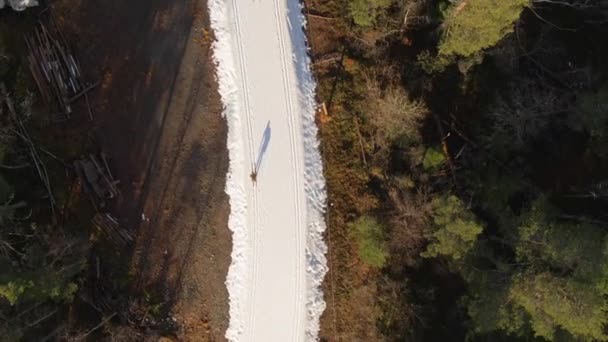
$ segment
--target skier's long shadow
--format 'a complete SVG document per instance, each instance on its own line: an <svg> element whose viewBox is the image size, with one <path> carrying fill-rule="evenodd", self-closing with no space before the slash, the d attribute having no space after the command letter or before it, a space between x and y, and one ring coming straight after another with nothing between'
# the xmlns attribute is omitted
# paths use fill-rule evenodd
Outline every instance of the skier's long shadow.
<svg viewBox="0 0 608 342"><path fill-rule="evenodd" d="M268 121L266 128L265 128L258 152L256 163L254 168L254 172L257 174L259 172L263 158L268 147L271 136L271 132L270 121Z"/></svg>

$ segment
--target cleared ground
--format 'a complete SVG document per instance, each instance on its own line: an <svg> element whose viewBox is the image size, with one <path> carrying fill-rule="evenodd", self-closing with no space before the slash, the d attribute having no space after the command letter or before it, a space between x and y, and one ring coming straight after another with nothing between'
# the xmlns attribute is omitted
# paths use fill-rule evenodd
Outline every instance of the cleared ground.
<svg viewBox="0 0 608 342"><path fill-rule="evenodd" d="M54 3L54 12L66 30L78 33L84 70L94 78L100 79L101 85L91 96L96 137L111 159L121 181L122 197L115 207L121 224L136 227L138 236L131 263L135 294L146 292L159 296L180 323L179 340L194 341L221 341L228 324L227 292L224 283L230 259L231 243L227 222L229 208L224 189L227 168L226 125L221 116L221 109L210 60L210 40L205 1L134 0L130 1L115 0L95 1L61 0Z"/></svg>

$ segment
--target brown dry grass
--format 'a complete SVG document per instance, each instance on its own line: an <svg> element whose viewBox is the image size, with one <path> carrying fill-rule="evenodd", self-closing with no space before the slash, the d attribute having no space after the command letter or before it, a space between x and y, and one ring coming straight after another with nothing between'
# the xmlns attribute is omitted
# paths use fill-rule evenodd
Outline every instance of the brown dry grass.
<svg viewBox="0 0 608 342"><path fill-rule="evenodd" d="M412 321L416 314L414 306L408 304L407 282L388 279L381 272L365 265L360 259L347 224L363 214L376 214L389 228L391 263L405 262L406 266L414 263L422 245L421 228L411 229L395 221L402 220L424 225L424 218L414 218L415 206L424 204L424 195L413 205L402 202L413 198L406 198L398 191L394 191L392 199L383 199L369 187L375 178L387 185L391 183L382 173L374 174L374 160L364 160L373 147L373 130L368 123L359 120L357 113L368 110L372 106L379 108L378 100L387 98L386 94L380 94L378 86L373 93L366 87L364 66L358 60L345 56L341 59L315 67L315 75L318 81L318 95L320 102L327 105L327 112L318 115L329 200L327 219L328 229L326 240L329 246L329 271L324 282L324 291L327 308L322 317L320 338L324 341L381 341L388 338L382 334L383 329L401 329ZM342 51L343 38L350 34L344 19L332 20L309 17L309 39L314 58ZM380 109L392 111L406 100L406 94L390 93L388 99L393 107ZM417 122L426 110L415 106L416 114L409 123L413 131L419 126ZM308 0L307 5L314 13L316 1ZM384 124L396 124L385 120ZM403 272L402 268L393 271Z"/></svg>

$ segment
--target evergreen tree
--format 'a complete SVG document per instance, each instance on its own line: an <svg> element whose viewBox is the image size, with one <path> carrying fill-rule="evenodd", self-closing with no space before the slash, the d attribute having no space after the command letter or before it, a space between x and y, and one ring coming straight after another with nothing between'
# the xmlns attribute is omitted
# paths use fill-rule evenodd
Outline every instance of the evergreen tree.
<svg viewBox="0 0 608 342"><path fill-rule="evenodd" d="M439 43L437 56L433 57L427 54L421 54L420 59L424 68L428 71L440 71L459 58L469 59L472 63L477 64L481 61L481 55L485 49L492 47L513 30L513 24L520 16L525 7L530 4L530 0L460 0L451 5L446 12L443 28L443 34Z"/></svg>
<svg viewBox="0 0 608 342"><path fill-rule="evenodd" d="M495 0L462 0L455 3L448 11L444 25L445 29L439 48L439 54L445 56L456 55L464 57L469 57L485 49L493 46L505 36L513 30L513 24L519 17L524 8L529 4L530 0L511 0L507 1Z"/></svg>
<svg viewBox="0 0 608 342"><path fill-rule="evenodd" d="M431 242L427 247L426 251L422 253L422 257L427 257L446 256L456 260L460 259L473 248L478 236L482 231L483 227L476 219L474 214L468 210L460 199L452 195L437 198L432 202L435 209L433 215L433 231L430 235Z"/></svg>
<svg viewBox="0 0 608 342"><path fill-rule="evenodd" d="M381 11L386 10L391 3L391 0L350 0L350 13L353 20L355 24L360 26L365 27L373 26L376 21L377 16L379 15Z"/></svg>
<svg viewBox="0 0 608 342"><path fill-rule="evenodd" d="M519 306L524 309L535 335L551 340L555 339L556 332L563 329L577 339L602 341L608 338L604 331L604 327L608 321L606 310L608 309L604 298L605 294L601 292L590 283L569 276L559 277L547 271L535 274L528 271L514 276L514 280L509 292L509 298L514 306Z"/></svg>
<svg viewBox="0 0 608 342"><path fill-rule="evenodd" d="M388 257L388 253L382 225L375 219L369 216L363 216L350 225L352 235L357 243L359 255L364 262L373 267L380 268L384 266Z"/></svg>
<svg viewBox="0 0 608 342"><path fill-rule="evenodd" d="M484 334L499 331L524 337L532 335L554 341L559 336L571 340L607 340L608 336L603 331L608 322L608 308L605 298L608 293L608 255L605 232L601 227L587 223L567 222L560 220L555 209L545 196L541 196L519 217L515 236L501 241L502 251L495 252L496 247L485 241L478 241L476 249L471 249L464 260L451 256L469 287L467 310L473 322L475 333ZM510 260L511 253L504 253L505 246L513 251L514 260Z"/></svg>

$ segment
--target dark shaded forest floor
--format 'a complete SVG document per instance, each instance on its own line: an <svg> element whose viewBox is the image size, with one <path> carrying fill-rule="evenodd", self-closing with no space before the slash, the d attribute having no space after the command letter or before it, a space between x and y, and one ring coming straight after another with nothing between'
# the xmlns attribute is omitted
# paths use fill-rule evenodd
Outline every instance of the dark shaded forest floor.
<svg viewBox="0 0 608 342"><path fill-rule="evenodd" d="M92 80L98 80L102 83L91 95L95 135L102 148L111 158L121 183L122 196L113 207L122 225L136 228L138 234L132 255L123 255L125 264L131 257L129 274L134 295L152 295L166 312L177 320L179 341L221 340L228 323L227 293L224 283L230 258L231 242L227 224L229 205L223 189L228 160L226 148L226 125L220 114L221 108L213 76L210 49L211 39L205 1L193 0L178 2L164 0L142 1L94 1L60 0L50 10L65 31L77 36L84 70Z"/></svg>

